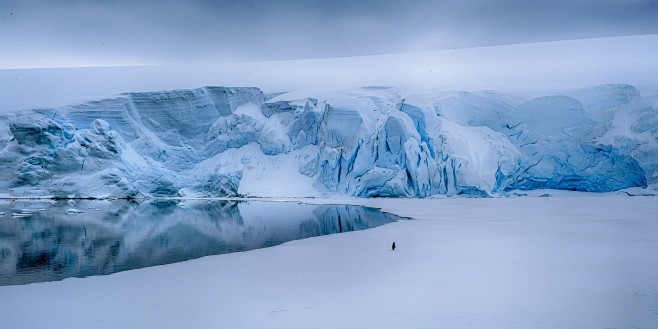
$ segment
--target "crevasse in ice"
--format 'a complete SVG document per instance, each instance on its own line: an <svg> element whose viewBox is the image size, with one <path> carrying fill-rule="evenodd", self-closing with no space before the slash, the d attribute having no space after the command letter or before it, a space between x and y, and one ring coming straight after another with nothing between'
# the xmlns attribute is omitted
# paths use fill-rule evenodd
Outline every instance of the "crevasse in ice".
<svg viewBox="0 0 658 329"><path fill-rule="evenodd" d="M192 90L135 93L54 109L38 109L7 114L0 117L0 192L14 196L96 197L181 196L296 196L425 197L438 194L482 196L505 193L512 190L551 189L603 192L638 186L656 188L658 180L658 99L644 96L635 88L627 85L605 85L590 90L536 98L521 102L493 92L408 93L404 95L392 88L366 88L331 94L322 98L299 98L292 94L266 95L257 88L206 87Z"/></svg>

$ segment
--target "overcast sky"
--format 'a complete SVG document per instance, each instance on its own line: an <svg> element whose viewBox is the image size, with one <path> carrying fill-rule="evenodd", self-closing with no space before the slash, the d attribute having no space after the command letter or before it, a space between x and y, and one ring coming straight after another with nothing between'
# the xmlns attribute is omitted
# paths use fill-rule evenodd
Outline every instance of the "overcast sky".
<svg viewBox="0 0 658 329"><path fill-rule="evenodd" d="M644 0L517 1L505 0L476 0L416 1L392 0L370 1L342 0L330 1L308 0L241 0L227 1L178 0L166 1L115 0L93 1L62 0L56 1L0 0L0 68L152 64L179 64L205 62L248 61L335 57L406 52L573 39L658 33L658 1Z"/></svg>

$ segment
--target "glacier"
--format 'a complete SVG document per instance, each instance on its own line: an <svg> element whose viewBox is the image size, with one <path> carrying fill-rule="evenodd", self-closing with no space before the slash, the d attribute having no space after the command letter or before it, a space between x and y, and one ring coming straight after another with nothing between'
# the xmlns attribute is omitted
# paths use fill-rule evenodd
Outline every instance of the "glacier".
<svg viewBox="0 0 658 329"><path fill-rule="evenodd" d="M196 89L130 93L63 107L26 110L0 115L0 194L6 197L107 198L171 197L337 197L380 197L481 196L505 195L516 190L551 189L597 192L613 191L633 187L658 189L658 96L643 96L638 89L630 85L610 85L523 100L491 91L457 91L411 92L389 87L369 87L308 95L293 92L268 94L255 87L205 87Z"/></svg>

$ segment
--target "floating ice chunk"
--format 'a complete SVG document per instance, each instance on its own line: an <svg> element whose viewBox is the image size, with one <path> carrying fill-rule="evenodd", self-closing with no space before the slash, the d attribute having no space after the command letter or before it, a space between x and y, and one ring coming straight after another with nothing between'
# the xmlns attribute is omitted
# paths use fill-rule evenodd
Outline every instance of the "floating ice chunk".
<svg viewBox="0 0 658 329"><path fill-rule="evenodd" d="M66 214L72 215L73 214L78 214L85 213L82 210L74 208L70 208L66 210Z"/></svg>
<svg viewBox="0 0 658 329"><path fill-rule="evenodd" d="M32 213L27 212L22 212L18 213L12 213L12 218L22 218L31 217L32 215Z"/></svg>

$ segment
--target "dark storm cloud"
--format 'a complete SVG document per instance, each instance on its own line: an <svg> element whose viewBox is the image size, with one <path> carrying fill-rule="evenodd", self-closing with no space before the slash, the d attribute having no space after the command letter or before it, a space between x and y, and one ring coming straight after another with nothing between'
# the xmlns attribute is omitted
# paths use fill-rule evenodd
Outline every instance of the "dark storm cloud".
<svg viewBox="0 0 658 329"><path fill-rule="evenodd" d="M375 1L263 0L229 1L129 1L125 0L103 1L32 1L0 0L0 67L52 65L73 65L137 63L171 63L207 61L291 59L362 55L583 38L658 33L658 1L527 1L493 0L404 1L390 0Z"/></svg>

